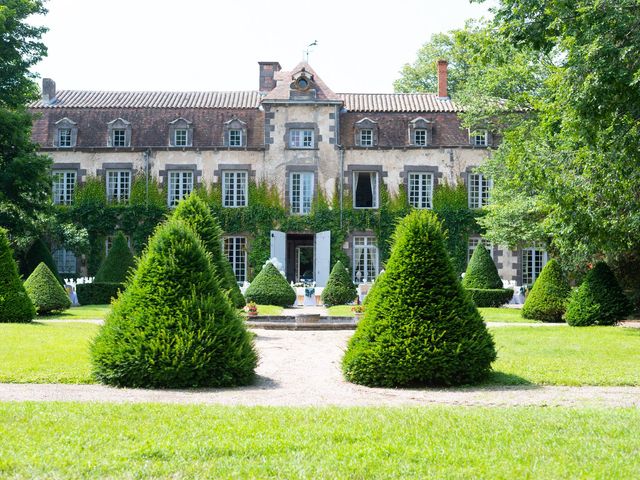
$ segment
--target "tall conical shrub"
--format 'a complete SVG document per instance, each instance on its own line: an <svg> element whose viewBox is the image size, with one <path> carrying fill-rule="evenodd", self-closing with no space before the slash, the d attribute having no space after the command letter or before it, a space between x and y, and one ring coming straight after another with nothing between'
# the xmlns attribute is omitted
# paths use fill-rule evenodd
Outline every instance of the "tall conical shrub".
<svg viewBox="0 0 640 480"><path fill-rule="evenodd" d="M346 304L354 301L357 295L357 291L356 287L352 281L349 273L343 265L341 261L337 261L332 270L329 276L326 286L323 290L321 297L323 303L327 306Z"/></svg>
<svg viewBox="0 0 640 480"><path fill-rule="evenodd" d="M552 259L545 265L527 297L523 306L521 313L524 318L543 321L544 322L561 322L564 313L566 309L568 299L571 289L558 262Z"/></svg>
<svg viewBox="0 0 640 480"><path fill-rule="evenodd" d="M432 211L413 211L399 223L394 235L394 242L384 275L376 280L374 294L368 303L365 314L349 344L342 362L343 371L348 381L365 385L389 387L413 385L452 385L473 383L481 380L488 374L496 357L494 343L477 309L463 290L447 254L440 224Z"/></svg>
<svg viewBox="0 0 640 480"><path fill-rule="evenodd" d="M134 265L134 257L128 245L126 238L122 232L118 232L113 241L107 256L101 264L93 282L100 283L122 283L126 280L128 272Z"/></svg>
<svg viewBox="0 0 640 480"><path fill-rule="evenodd" d="M0 322L30 322L35 315L35 309L33 304L29 297L19 276L16 263L13 257L13 254L8 241L6 229L0 228Z"/></svg>
<svg viewBox="0 0 640 480"><path fill-rule="evenodd" d="M603 325L613 325L631 312L631 305L622 290L615 276L607 264L599 261L586 275L582 284L573 293L570 298L565 317L568 324L574 326Z"/></svg>
<svg viewBox="0 0 640 480"><path fill-rule="evenodd" d="M254 302L258 304L275 305L286 307L292 305L296 300L296 293L283 276L271 262L267 262L262 269L250 284L245 293L246 300L250 302Z"/></svg>
<svg viewBox="0 0 640 480"><path fill-rule="evenodd" d="M254 378L257 356L250 333L246 329L241 317L221 288L203 244L196 234L182 221L172 219L157 228L126 287L114 303L112 309L92 346L91 351L95 377L103 383L119 386L136 387L165 387L169 388L234 386L248 384Z"/></svg>
<svg viewBox="0 0 640 480"><path fill-rule="evenodd" d="M25 254L23 254L21 262L21 271L24 277L29 277L42 261L46 264L49 269L54 275L59 283L64 287L64 281L57 270L57 266L48 247L46 245L39 237L32 244Z"/></svg>
<svg viewBox="0 0 640 480"><path fill-rule="evenodd" d="M481 242L475 249L468 266L461 285L467 290L477 307L498 307L508 302L513 295L513 289L503 289L502 281L498 273L497 268L489 252Z"/></svg>
<svg viewBox="0 0 640 480"><path fill-rule="evenodd" d="M222 231L215 217L202 199L194 193L178 204L174 212L173 217L184 221L198 234L212 258L212 262L217 272L221 286L228 294L236 308L242 308L245 304L245 300L238 286L236 278L228 258L223 254L221 239Z"/></svg>
<svg viewBox="0 0 640 480"><path fill-rule="evenodd" d="M34 305L38 314L45 314L56 311L61 311L70 308L71 304L69 296L45 263L41 262L27 279L24 284L26 291Z"/></svg>

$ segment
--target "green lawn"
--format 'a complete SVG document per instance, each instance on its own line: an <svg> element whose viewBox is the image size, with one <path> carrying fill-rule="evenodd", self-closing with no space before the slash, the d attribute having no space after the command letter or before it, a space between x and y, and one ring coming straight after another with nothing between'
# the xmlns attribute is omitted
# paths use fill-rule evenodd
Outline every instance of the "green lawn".
<svg viewBox="0 0 640 480"><path fill-rule="evenodd" d="M400 478L473 478L502 479L524 478L547 479L570 478L637 478L640 466L640 409L492 408L439 407L433 408L286 408L159 405L155 404L126 405L57 403L1 403L0 408L0 476L6 478L341 478L349 479Z"/></svg>
<svg viewBox="0 0 640 480"><path fill-rule="evenodd" d="M50 318L75 320L84 319L104 319L110 310L111 305L82 305L84 306L79 306L68 309L61 313L55 313L44 316L39 316L38 319L45 319Z"/></svg>
<svg viewBox="0 0 640 480"><path fill-rule="evenodd" d="M337 306L328 307L328 312L329 316L354 317L354 312L350 309L354 306L350 305L335 305Z"/></svg>
<svg viewBox="0 0 640 480"><path fill-rule="evenodd" d="M521 312L519 309L503 308L480 308L478 309L486 322L498 322L523 323L536 322L521 318ZM329 316L354 316L351 305L336 305L328 308Z"/></svg>
<svg viewBox="0 0 640 480"><path fill-rule="evenodd" d="M258 311L258 315L281 315L284 307L272 305L257 305Z"/></svg>

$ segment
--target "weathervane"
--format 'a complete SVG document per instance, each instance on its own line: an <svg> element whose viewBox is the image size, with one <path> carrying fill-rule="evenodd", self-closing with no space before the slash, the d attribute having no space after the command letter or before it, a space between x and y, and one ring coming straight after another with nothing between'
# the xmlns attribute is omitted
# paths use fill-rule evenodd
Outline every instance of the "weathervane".
<svg viewBox="0 0 640 480"><path fill-rule="evenodd" d="M309 44L303 54L304 61L308 63L308 61L309 55L311 51L311 47L313 47L317 46L317 40L315 40L310 44Z"/></svg>

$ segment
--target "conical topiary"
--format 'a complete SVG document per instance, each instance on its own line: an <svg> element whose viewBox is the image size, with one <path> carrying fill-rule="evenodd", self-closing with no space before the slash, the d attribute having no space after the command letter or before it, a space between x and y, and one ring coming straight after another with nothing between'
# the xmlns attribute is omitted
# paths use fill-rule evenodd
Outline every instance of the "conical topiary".
<svg viewBox="0 0 640 480"><path fill-rule="evenodd" d="M462 281L462 286L466 288L491 289L501 289L503 285L495 264L488 251L483 243L479 243L475 249L467 267L465 275Z"/></svg>
<svg viewBox="0 0 640 480"><path fill-rule="evenodd" d="M296 299L296 293L283 276L271 262L267 262L262 269L254 279L246 291L245 296L247 301L265 305L276 305L285 307L293 304Z"/></svg>
<svg viewBox="0 0 640 480"><path fill-rule="evenodd" d="M245 300L238 286L236 278L230 263L222 250L221 237L222 231L215 217L202 199L194 193L178 204L174 212L173 216L186 222L200 237L210 255L218 276L220 284L228 294L236 308L242 308L245 304Z"/></svg>
<svg viewBox="0 0 640 480"><path fill-rule="evenodd" d="M100 265L95 277L94 282L99 283L122 283L126 280L128 272L134 265L134 258L128 245L126 238L122 232L118 232L115 237L110 248L107 256Z"/></svg>
<svg viewBox="0 0 640 480"><path fill-rule="evenodd" d="M622 290L615 276L607 264L599 261L587 274L582 284L573 293L570 298L565 317L568 324L574 326L603 325L613 325L631 312L631 305Z"/></svg>
<svg viewBox="0 0 640 480"><path fill-rule="evenodd" d="M558 262L552 259L545 266L536 280L524 303L521 313L524 318L543 321L544 322L561 322L564 313L566 309L568 299L571 289Z"/></svg>
<svg viewBox="0 0 640 480"><path fill-rule="evenodd" d="M25 288L29 296L35 307L38 314L46 314L55 311L61 311L70 308L71 302L67 293L58 282L56 278L45 263L41 262L24 283Z"/></svg>
<svg viewBox="0 0 640 480"><path fill-rule="evenodd" d="M0 228L0 322L30 322L35 315L35 308L29 297L19 276L16 263L13 257L13 254L8 241L6 229Z"/></svg>
<svg viewBox="0 0 640 480"><path fill-rule="evenodd" d="M42 262L44 262L60 284L64 287L64 281L57 270L57 266L53 258L49 249L43 241L38 237L32 244L25 254L22 256L21 265L21 271L24 277L28 277L38 266Z"/></svg>
<svg viewBox="0 0 640 480"><path fill-rule="evenodd" d="M452 385L474 383L484 378L489 372L496 355L494 343L477 309L461 287L446 250L441 227L433 211L413 211L399 223L394 235L394 242L384 275L376 280L374 293L367 305L366 313L349 343L341 366L348 381L364 385L389 387L413 385Z"/></svg>
<svg viewBox="0 0 640 480"><path fill-rule="evenodd" d="M116 300L91 349L95 377L102 382L116 386L181 388L186 387L215 387L245 385L253 380L257 357L250 334L246 329L241 317L221 288L203 244L196 234L182 221L172 219L157 228L124 291Z"/></svg>
<svg viewBox="0 0 640 480"><path fill-rule="evenodd" d="M323 290L321 297L323 303L327 306L339 305L353 302L357 295L357 291L356 287L352 281L349 273L343 265L341 261L337 261L332 270L329 276L326 286Z"/></svg>

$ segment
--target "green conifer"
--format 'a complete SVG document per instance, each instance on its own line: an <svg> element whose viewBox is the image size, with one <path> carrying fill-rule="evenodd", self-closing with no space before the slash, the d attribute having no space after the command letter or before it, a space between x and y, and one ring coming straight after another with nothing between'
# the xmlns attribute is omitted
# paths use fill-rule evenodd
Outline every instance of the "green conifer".
<svg viewBox="0 0 640 480"><path fill-rule="evenodd" d="M127 277L128 272L134 265L134 258L128 245L127 240L122 232L118 232L115 237L109 250L108 254L100 266L94 280L95 283L124 283Z"/></svg>
<svg viewBox="0 0 640 480"><path fill-rule="evenodd" d="M526 299L521 312L523 317L528 319L539 320L545 322L561 322L564 313L566 309L568 298L571 290L558 262L552 259L545 266L536 280Z"/></svg>
<svg viewBox="0 0 640 480"><path fill-rule="evenodd" d="M292 305L296 300L296 293L283 276L271 262L267 262L262 269L254 279L246 291L245 296L247 301L265 305L276 305L286 307Z"/></svg>
<svg viewBox="0 0 640 480"><path fill-rule="evenodd" d="M71 304L69 296L45 263L41 262L24 283L25 288L39 315L46 314L56 311L62 311L70 308Z"/></svg>
<svg viewBox="0 0 640 480"><path fill-rule="evenodd" d="M24 277L28 277L37 267L41 262L45 263L49 269L54 275L59 283L64 287L64 281L57 270L57 266L48 247L46 245L39 237L32 244L25 254L23 254L21 262L21 272Z"/></svg>
<svg viewBox="0 0 640 480"><path fill-rule="evenodd" d="M16 263L13 257L13 253L9 245L6 230L0 227L0 322L6 323L21 322L30 322L35 315L35 309L33 304L29 297L19 276Z"/></svg>
<svg viewBox="0 0 640 480"><path fill-rule="evenodd" d="M327 306L339 305L353 302L357 295L357 291L356 287L352 281L349 273L343 265L341 261L337 261L332 270L329 276L326 286L323 290L321 297L323 303Z"/></svg>

